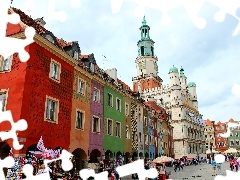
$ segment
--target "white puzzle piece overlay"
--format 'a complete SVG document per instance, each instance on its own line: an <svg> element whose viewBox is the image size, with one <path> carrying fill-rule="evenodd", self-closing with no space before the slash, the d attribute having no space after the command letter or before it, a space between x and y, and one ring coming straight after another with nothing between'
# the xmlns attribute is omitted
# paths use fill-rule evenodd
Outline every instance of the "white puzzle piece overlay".
<svg viewBox="0 0 240 180"><path fill-rule="evenodd" d="M123 1L133 2L137 4L137 7L134 12L137 17L143 17L144 13L146 7L161 11L163 15L161 21L164 24L169 24L171 20L168 14L169 11L180 6L184 6L190 18L196 26L201 29L205 28L206 24L206 20L198 16L198 13L201 9L204 3L208 2L219 7L219 12L215 14L215 20L219 22L223 22L227 13L235 17L240 22L240 18L236 14L237 9L240 7L240 1L236 0L198 0L194 1L190 0L110 0L113 15L114 14L118 13L121 9ZM34 28L30 27L26 27L25 32L26 39L19 39L8 37L6 37L6 33L7 23L17 24L20 20L19 15L15 14L8 15L9 1L7 0L0 0L0 13L1 17L0 22L0 55L6 58L17 52L21 61L22 62L26 62L30 56L24 49L25 47L34 42L33 38L35 34ZM23 131L27 129L27 122L24 120L20 120L15 123L13 120L12 115L10 111L6 111L4 112L0 112L0 122L9 121L12 127L11 131L5 132L0 132L0 137L2 140L13 139L13 147L17 150L21 149L23 146L19 144L17 136L17 131ZM146 177L151 178L155 178L157 175L157 170L154 168L149 170L145 170L143 164L143 160L139 160L132 163L117 168L120 178L137 172L140 180L144 180ZM66 20L66 15L65 11L55 12L55 0L49 0L48 16L52 19L58 20L62 22ZM65 171L70 170L73 166L69 158L73 155L65 150L63 150L61 156L57 159L44 161L45 165L53 161L62 159L62 166ZM32 175L33 167L30 165L25 165L23 170L28 179L35 180L50 180L49 173L45 173L35 176ZM104 172L97 174L92 170L85 169L80 171L80 174L84 180L91 176L96 179L107 180L107 172ZM3 172L4 167L8 168L14 166L14 159L11 157L7 157L0 161L1 170L0 173L0 179L5 179ZM225 179L240 179L240 173L227 171L227 176L218 176L214 178L218 180ZM77 9L81 4L81 0L69 0L72 7ZM240 86L236 84L232 89L233 94L240 95ZM224 156L220 154L216 154L216 162L224 162ZM232 35L237 35L240 30L240 24L239 23ZM221 136L225 137L231 133L229 128L227 133ZM229 126L235 127L240 125L233 124ZM30 3L31 0L25 0Z"/></svg>

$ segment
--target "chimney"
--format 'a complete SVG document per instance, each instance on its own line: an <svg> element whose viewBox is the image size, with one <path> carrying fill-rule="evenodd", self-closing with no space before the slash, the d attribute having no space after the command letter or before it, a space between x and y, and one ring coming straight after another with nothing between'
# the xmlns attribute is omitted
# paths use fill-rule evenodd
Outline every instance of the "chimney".
<svg viewBox="0 0 240 180"><path fill-rule="evenodd" d="M111 68L113 69L108 69L105 71L110 77L114 79L116 84L118 84L117 79L117 69L115 68Z"/></svg>
<svg viewBox="0 0 240 180"><path fill-rule="evenodd" d="M46 23L43 18L44 17L35 19L35 22L42 26L43 28L46 24Z"/></svg>

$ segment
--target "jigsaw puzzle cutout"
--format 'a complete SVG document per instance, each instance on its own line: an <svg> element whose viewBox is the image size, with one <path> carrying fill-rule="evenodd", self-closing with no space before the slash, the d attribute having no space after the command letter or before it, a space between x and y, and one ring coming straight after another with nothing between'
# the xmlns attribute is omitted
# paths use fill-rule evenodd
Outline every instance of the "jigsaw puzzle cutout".
<svg viewBox="0 0 240 180"><path fill-rule="evenodd" d="M141 18L143 17L145 10L145 8L148 8L160 11L162 14L161 23L165 25L167 25L171 22L171 18L168 13L170 10L175 9L182 6L185 8L186 12L191 20L192 20L195 26L200 29L204 29L205 28L207 23L206 19L199 17L198 13L202 8L205 2L206 3L210 3L219 8L219 10L214 16L215 21L219 22L223 22L224 21L227 14L231 15L232 16L237 19L238 23L238 24L232 34L234 36L238 35L240 31L240 17L237 13L237 11L240 6L240 1L234 0L227 1L225 0L200 0L196 1L188 0L124 0L127 2L133 2L137 4L137 6L134 12L135 16ZM110 0L112 11L113 15L114 14L118 13L121 9L122 8L123 0Z"/></svg>
<svg viewBox="0 0 240 180"><path fill-rule="evenodd" d="M12 168L10 167L14 166L14 161L13 157L8 156L7 158L6 156L6 158L2 160L0 158L0 178L1 180L5 179L4 172L3 173L3 168Z"/></svg>
<svg viewBox="0 0 240 180"><path fill-rule="evenodd" d="M19 150L23 148L23 145L20 145L18 139L17 135L17 131L22 131L26 130L28 126L27 121L23 119L19 120L16 122L13 121L12 115L11 111L3 111L5 112L0 112L0 123L5 122L3 121L8 121L11 125L11 130L6 132L0 132L0 137L2 141L4 141L8 139L12 139L13 141L13 147L15 150Z"/></svg>
<svg viewBox="0 0 240 180"><path fill-rule="evenodd" d="M200 0L194 3L190 0L161 0L143 1L131 0L137 4L135 11L135 15L139 17L143 16L146 7L148 7L162 11L162 23L167 24L172 20L167 13L171 10L180 6L184 6L191 20L192 20L196 27L203 29L206 25L206 21L204 18L198 17L198 13L205 2L209 2L217 6L220 10L214 15L214 19L218 22L223 22L227 14L229 14L236 18L239 21L239 15L235 13L240 6L240 1L230 0L232 1L218 0ZM26 62L29 58L29 54L24 49L24 47L32 43L35 32L34 28L28 27L25 30L26 39L23 40L19 39L6 37L6 23L9 22L16 25L20 20L17 14L8 15L7 11L8 9L8 0L2 0L0 3L0 11L2 19L0 23L1 28L0 33L1 42L0 49L0 54L4 57L8 57L17 51L22 62ZM14 124L11 111L0 112L0 122L8 120L11 124L13 128L8 132L1 132L0 136L2 140L13 139L13 145L14 149L18 150L22 148L17 139L17 131L22 131L27 129L27 122L24 120L20 120ZM144 177L154 178L158 175L156 169L145 170L143 164L143 160L139 160L130 164L122 166L117 169L121 177L134 173L138 173L140 180L146 179ZM56 12L55 9L55 0L49 0L49 9L48 14L52 19L56 19L62 22L66 20L66 13L62 11ZM52 160L45 160L44 164L61 159L63 168L65 171L70 170L73 166L69 158L72 154L64 150L60 157L60 158ZM33 169L32 165L25 165L23 169L24 173L27 175L27 179L50 179L49 174L45 173L35 176L32 175ZM97 174L92 170L86 170L86 169L79 172L85 178L92 176L96 179L107 179L107 172ZM121 9L124 0L111 0L111 5L113 14L118 13ZM8 157L0 161L1 168L13 166L14 161L12 157ZM227 171L227 177L218 176L214 179L225 179L231 177L235 180L238 173ZM81 4L81 0L71 0L71 6L74 8L78 8ZM225 159L223 155L217 154L216 159L217 162L223 162ZM240 30L240 22L238 25L232 35L237 35ZM222 137L227 137L230 133L228 128L228 132ZM239 95L240 88L238 85L238 90L235 94ZM4 178L3 171L0 175L0 179ZM7 48L13 45L14 43L14 48Z"/></svg>
<svg viewBox="0 0 240 180"><path fill-rule="evenodd" d="M237 95L235 96L240 96L240 85L236 84L235 83L232 87L232 94Z"/></svg>
<svg viewBox="0 0 240 180"><path fill-rule="evenodd" d="M49 20L57 20L61 22L65 22L67 18L67 13L64 11L56 11L55 6L56 8L56 0L48 0L48 16ZM71 7L74 8L79 8L81 5L81 0L71 0L70 3ZM33 2L33 0L25 0L25 7L28 11L30 9L32 10L34 5Z"/></svg>
<svg viewBox="0 0 240 180"><path fill-rule="evenodd" d="M0 53L4 58L5 59L15 53L18 53L20 58L21 62L25 62L29 59L30 55L26 52L24 48L30 44L34 42L33 38L35 34L35 29L31 27L26 27L25 32L26 39L19 39L10 37L6 37L6 33L7 23L17 24L20 20L20 18L18 14L13 14L9 15L8 12L9 4L8 0L1 0L0 3L0 17L1 15L0 28Z"/></svg>
<svg viewBox="0 0 240 180"><path fill-rule="evenodd" d="M239 172L235 172L227 170L226 171L226 176L221 175L217 175L214 180L221 180L230 179L228 180L239 179L240 177L240 172L238 171ZM231 128L237 127L240 126L240 124L234 123L228 123L227 132L225 133L221 133L220 136L224 138L225 138L229 137L231 132ZM225 156L221 154L216 154L215 159L216 163L221 163L225 162Z"/></svg>
<svg viewBox="0 0 240 180"><path fill-rule="evenodd" d="M60 160L62 161L62 168L64 171L68 171L72 169L73 167L73 165L70 159L73 155L67 151L66 150L62 150L62 152L59 158L54 159L50 160L44 160L44 163L45 167L47 167L49 163L51 163L55 161ZM50 176L49 172L46 168L46 172L39 174L38 174L34 176L33 173L33 169L32 165L28 164L27 164L23 166L23 171L27 178L24 179L29 180L42 180L42 179L46 180L50 180Z"/></svg>

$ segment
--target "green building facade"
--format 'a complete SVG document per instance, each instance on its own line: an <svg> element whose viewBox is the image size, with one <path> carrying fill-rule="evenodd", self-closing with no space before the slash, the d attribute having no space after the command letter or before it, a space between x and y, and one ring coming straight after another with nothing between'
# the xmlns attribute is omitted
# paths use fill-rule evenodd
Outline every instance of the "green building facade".
<svg viewBox="0 0 240 180"><path fill-rule="evenodd" d="M105 157L114 158L115 158L120 154L121 154L121 156L124 151L125 126L124 117L124 105L125 103L120 91L113 86L111 87L105 84L104 89L104 102L103 106L104 112L104 129L103 146L105 153Z"/></svg>

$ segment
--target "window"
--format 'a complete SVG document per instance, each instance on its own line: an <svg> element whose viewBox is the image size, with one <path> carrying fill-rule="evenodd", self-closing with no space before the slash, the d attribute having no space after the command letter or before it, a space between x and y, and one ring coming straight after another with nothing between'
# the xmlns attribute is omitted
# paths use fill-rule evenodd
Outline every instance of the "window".
<svg viewBox="0 0 240 180"><path fill-rule="evenodd" d="M145 135L145 143L147 146L148 142L148 135Z"/></svg>
<svg viewBox="0 0 240 180"><path fill-rule="evenodd" d="M121 111L121 100L118 98L116 98L116 110Z"/></svg>
<svg viewBox="0 0 240 180"><path fill-rule="evenodd" d="M86 87L86 82L82 80L79 79L78 82L78 93L83 94L84 96Z"/></svg>
<svg viewBox="0 0 240 180"><path fill-rule="evenodd" d="M95 68L93 63L91 63L90 66L90 71L93 72L94 72Z"/></svg>
<svg viewBox="0 0 240 180"><path fill-rule="evenodd" d="M107 133L108 135L112 135L112 120L108 119L108 126Z"/></svg>
<svg viewBox="0 0 240 180"><path fill-rule="evenodd" d="M94 116L93 119L93 132L98 133L100 132L100 122L99 118Z"/></svg>
<svg viewBox="0 0 240 180"><path fill-rule="evenodd" d="M121 124L118 122L116 122L116 135L117 137L121 137Z"/></svg>
<svg viewBox="0 0 240 180"><path fill-rule="evenodd" d="M129 114L129 104L126 103L125 106L125 115L128 116Z"/></svg>
<svg viewBox="0 0 240 180"><path fill-rule="evenodd" d="M112 94L108 93L108 106L113 107L113 98Z"/></svg>
<svg viewBox="0 0 240 180"><path fill-rule="evenodd" d="M55 43L53 37L51 35L47 34L45 37L47 40L54 44Z"/></svg>
<svg viewBox="0 0 240 180"><path fill-rule="evenodd" d="M80 129L83 130L83 125L84 121L83 123L84 119L84 113L81 111L77 110L76 119L76 129Z"/></svg>
<svg viewBox="0 0 240 180"><path fill-rule="evenodd" d="M130 127L126 126L126 139L130 139L129 132L129 128Z"/></svg>
<svg viewBox="0 0 240 180"><path fill-rule="evenodd" d="M56 62L57 61L52 60L51 64L50 75L51 78L59 82L60 80L61 67L60 63Z"/></svg>
<svg viewBox="0 0 240 180"><path fill-rule="evenodd" d="M12 60L13 56L9 56L8 58L4 59L2 55L0 58L0 72L2 72L9 71L11 68Z"/></svg>
<svg viewBox="0 0 240 180"><path fill-rule="evenodd" d="M74 59L79 60L79 55L77 51L74 51Z"/></svg>
<svg viewBox="0 0 240 180"><path fill-rule="evenodd" d="M100 90L99 90L95 88L93 94L94 92L93 100L96 102L100 102Z"/></svg>
<svg viewBox="0 0 240 180"><path fill-rule="evenodd" d="M140 131L139 134L139 142L142 142L142 135Z"/></svg>
<svg viewBox="0 0 240 180"><path fill-rule="evenodd" d="M46 120L54 122L57 122L58 110L58 106L59 102L56 100L49 97L47 98L46 107Z"/></svg>
<svg viewBox="0 0 240 180"><path fill-rule="evenodd" d="M132 137L133 141L135 141L136 137L135 133L136 135L136 132L134 130L133 133Z"/></svg>
<svg viewBox="0 0 240 180"><path fill-rule="evenodd" d="M147 117L144 116L144 124L146 127L148 123L147 122Z"/></svg>
<svg viewBox="0 0 240 180"><path fill-rule="evenodd" d="M239 140L236 140L236 145L239 146Z"/></svg>
<svg viewBox="0 0 240 180"><path fill-rule="evenodd" d="M0 92L0 111L6 111L6 105L7 93L5 92Z"/></svg>
<svg viewBox="0 0 240 180"><path fill-rule="evenodd" d="M233 146L234 146L234 142L232 141L230 141L230 145Z"/></svg>

